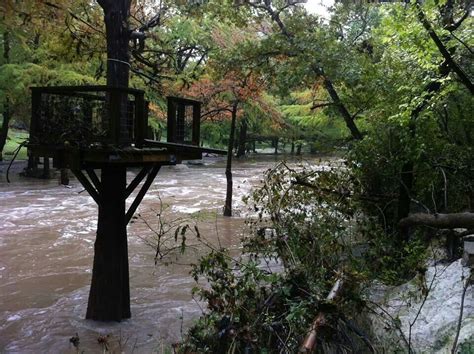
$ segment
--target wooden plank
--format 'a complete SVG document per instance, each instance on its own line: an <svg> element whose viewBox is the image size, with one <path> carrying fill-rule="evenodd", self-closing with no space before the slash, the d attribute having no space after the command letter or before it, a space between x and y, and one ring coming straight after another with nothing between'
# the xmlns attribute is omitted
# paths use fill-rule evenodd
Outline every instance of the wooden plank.
<svg viewBox="0 0 474 354"><path fill-rule="evenodd" d="M160 142L148 139L145 139L145 145L147 145L167 148L173 150L180 152L191 152L212 153L222 155L226 155L227 151L223 150L196 146L187 144L174 143L168 142Z"/></svg>
<svg viewBox="0 0 474 354"><path fill-rule="evenodd" d="M98 205L100 206L101 203L99 194L95 189L94 187L87 178L82 172L83 171L76 169L72 169L74 170L71 170L82 185L88 192Z"/></svg>
<svg viewBox="0 0 474 354"><path fill-rule="evenodd" d="M157 174L160 169L161 165L154 165L152 169L149 173L145 182L137 195L135 199L129 208L125 216L126 224L128 224L138 207Z"/></svg>
<svg viewBox="0 0 474 354"><path fill-rule="evenodd" d="M127 187L125 193L125 198L128 198L138 185L148 173L150 171L151 167L152 166L144 166L141 170Z"/></svg>

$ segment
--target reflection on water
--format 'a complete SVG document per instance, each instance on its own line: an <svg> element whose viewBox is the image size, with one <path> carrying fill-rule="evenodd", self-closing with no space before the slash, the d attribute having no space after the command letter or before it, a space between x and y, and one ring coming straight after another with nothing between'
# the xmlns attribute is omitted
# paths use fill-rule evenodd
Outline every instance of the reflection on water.
<svg viewBox="0 0 474 354"><path fill-rule="evenodd" d="M77 181L72 180L70 188L59 186L56 180L47 181L13 178L12 184L5 184L3 172L0 181L0 352L75 352L68 339L76 333L80 336L80 349L89 352L102 352L96 338L101 334L110 334L111 348L139 353L160 350L162 344L180 340L184 328L201 313L200 304L191 298L190 289L195 285L189 274L189 267L185 265L154 266L154 251L140 239L152 234L142 221L128 226L132 319L119 323L100 323L84 320L90 281L96 225L97 207ZM236 161L234 170L234 207L241 217L225 218L220 216L225 194L224 161L208 159L204 165L184 165L163 167L142 203L138 211L153 223L155 210L159 207L158 193L163 202L169 206L169 217L176 217L200 211L204 216L199 223L200 232L214 243L217 229L220 244L236 248L244 226L245 207L241 200L261 178L263 171L272 166L274 162L267 159ZM130 181L136 171L128 173Z"/></svg>

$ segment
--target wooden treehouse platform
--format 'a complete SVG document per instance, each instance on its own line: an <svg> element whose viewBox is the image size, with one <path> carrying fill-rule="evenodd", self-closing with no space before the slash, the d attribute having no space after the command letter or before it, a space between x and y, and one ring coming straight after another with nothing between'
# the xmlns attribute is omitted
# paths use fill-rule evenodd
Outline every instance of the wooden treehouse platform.
<svg viewBox="0 0 474 354"><path fill-rule="evenodd" d="M226 151L200 147L200 102L182 98L168 97L167 142L161 142L147 139L146 133L148 129L148 103L144 99L144 91L128 88L115 88L104 86L68 86L64 87L32 87L32 115L28 151L32 156L53 158L53 167L75 169L100 168L104 165L139 166L146 164L177 164L183 160L202 159L202 153L225 154Z"/></svg>
<svg viewBox="0 0 474 354"><path fill-rule="evenodd" d="M53 167L70 169L98 205L98 222L91 287L86 318L105 321L125 319L131 317L127 241L127 226L157 174L161 166L177 164L184 160L201 159L203 153L225 154L226 151L200 147L200 102L176 97L168 97L167 132L167 142L147 139L148 104L144 98L144 92L137 89L102 86L68 86L64 87L32 87L32 114L28 152L31 156L53 158ZM126 171L128 167L142 167L135 178L127 184ZM144 181L133 201L127 206L127 200L142 181ZM96 170L100 170L100 175L96 174Z"/></svg>

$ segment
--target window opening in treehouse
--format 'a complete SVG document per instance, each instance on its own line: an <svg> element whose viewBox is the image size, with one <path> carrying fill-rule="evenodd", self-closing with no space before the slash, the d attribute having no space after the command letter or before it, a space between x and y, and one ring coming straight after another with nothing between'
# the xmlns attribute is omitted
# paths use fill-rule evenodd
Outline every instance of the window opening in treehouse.
<svg viewBox="0 0 474 354"><path fill-rule="evenodd" d="M193 106L189 105L179 104L176 108L176 115L177 119L176 124L176 138L177 142L188 143L189 145L192 141L193 114Z"/></svg>
<svg viewBox="0 0 474 354"><path fill-rule="evenodd" d="M120 140L123 142L130 142L134 140L134 129L135 107L135 102L129 97L121 100L120 119Z"/></svg>

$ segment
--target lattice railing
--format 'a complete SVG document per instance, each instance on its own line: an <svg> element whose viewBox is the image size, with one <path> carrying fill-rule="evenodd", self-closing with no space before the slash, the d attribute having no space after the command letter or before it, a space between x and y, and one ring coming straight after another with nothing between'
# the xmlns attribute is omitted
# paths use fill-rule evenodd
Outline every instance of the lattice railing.
<svg viewBox="0 0 474 354"><path fill-rule="evenodd" d="M72 87L38 87L32 88L32 117L30 133L30 143L49 146L54 146L67 144L80 147L87 147L108 145L127 146L134 144L138 146L143 142L146 122L144 95L143 91L133 89L115 88L104 86L76 86Z"/></svg>

